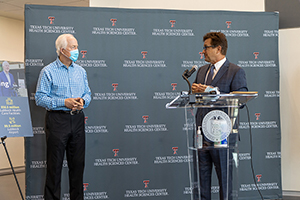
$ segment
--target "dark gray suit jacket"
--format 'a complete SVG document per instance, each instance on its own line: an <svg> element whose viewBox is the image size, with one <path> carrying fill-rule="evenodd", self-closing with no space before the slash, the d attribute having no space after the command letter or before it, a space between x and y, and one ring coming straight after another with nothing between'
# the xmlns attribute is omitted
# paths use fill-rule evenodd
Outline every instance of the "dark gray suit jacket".
<svg viewBox="0 0 300 200"><path fill-rule="evenodd" d="M225 62L222 66L214 78L211 84L211 86L216 87L218 87L220 92L223 93L229 93L233 91L248 91L245 71L240 67L234 64L229 62L227 58ZM198 83L205 84L205 78L208 71L210 67L210 63L199 68L196 78L194 82L195 83L200 84ZM210 111L214 109L206 109L198 108L196 117L196 121L197 127L201 126L203 117Z"/></svg>

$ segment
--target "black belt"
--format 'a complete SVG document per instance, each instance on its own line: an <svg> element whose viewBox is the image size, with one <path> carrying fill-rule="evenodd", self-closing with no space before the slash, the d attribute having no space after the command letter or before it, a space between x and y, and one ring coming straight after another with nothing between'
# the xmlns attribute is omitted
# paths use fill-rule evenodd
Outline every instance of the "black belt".
<svg viewBox="0 0 300 200"><path fill-rule="evenodd" d="M48 112L60 113L71 114L69 115L74 115L84 112L81 110L76 110L72 111L74 110L69 111L63 110L48 110Z"/></svg>

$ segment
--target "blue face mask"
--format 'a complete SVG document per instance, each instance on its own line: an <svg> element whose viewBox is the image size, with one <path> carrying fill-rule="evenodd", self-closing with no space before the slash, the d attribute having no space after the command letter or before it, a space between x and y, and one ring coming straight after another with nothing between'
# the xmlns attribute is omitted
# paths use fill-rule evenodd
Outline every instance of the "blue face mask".
<svg viewBox="0 0 300 200"><path fill-rule="evenodd" d="M70 51L70 55L71 54L69 58L74 62L76 62L78 58L79 54L79 52L77 48L76 50Z"/></svg>

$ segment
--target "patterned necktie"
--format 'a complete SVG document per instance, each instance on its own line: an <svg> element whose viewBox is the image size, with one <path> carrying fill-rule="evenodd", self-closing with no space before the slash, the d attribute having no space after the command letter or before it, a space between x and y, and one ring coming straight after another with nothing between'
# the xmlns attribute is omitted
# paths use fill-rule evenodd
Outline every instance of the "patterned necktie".
<svg viewBox="0 0 300 200"><path fill-rule="evenodd" d="M215 68L213 64L210 69L210 71L207 77L206 84L207 85L211 85L212 80L214 73L214 68Z"/></svg>

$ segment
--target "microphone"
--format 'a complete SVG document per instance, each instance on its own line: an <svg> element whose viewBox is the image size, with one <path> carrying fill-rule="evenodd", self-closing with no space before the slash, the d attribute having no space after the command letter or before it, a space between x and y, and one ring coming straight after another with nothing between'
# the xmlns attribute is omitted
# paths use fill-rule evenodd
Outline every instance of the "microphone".
<svg viewBox="0 0 300 200"><path fill-rule="evenodd" d="M183 79L185 79L187 82L189 86L189 90L188 94L191 94L191 85L188 79L196 70L197 72L198 66L194 65L190 71L187 69L186 69L182 75Z"/></svg>
<svg viewBox="0 0 300 200"><path fill-rule="evenodd" d="M187 78L189 78L196 70L197 72L198 66L196 65L194 65L190 71L186 70L185 69L184 76Z"/></svg>

